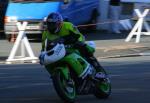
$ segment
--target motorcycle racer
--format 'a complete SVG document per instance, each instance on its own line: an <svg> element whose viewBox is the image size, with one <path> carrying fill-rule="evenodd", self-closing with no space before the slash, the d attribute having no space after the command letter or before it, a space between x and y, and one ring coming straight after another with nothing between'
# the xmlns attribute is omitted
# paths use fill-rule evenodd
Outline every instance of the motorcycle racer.
<svg viewBox="0 0 150 103"><path fill-rule="evenodd" d="M85 39L84 37L79 31L72 23L68 22L64 22L62 17L61 14L54 12L49 14L46 20L46 24L47 28L43 33L42 36L42 50L40 51L44 51L44 50L49 48L47 46L46 48L46 43L49 42L50 42L57 39L61 41L62 39L64 42L64 44L74 44L74 47L78 49L81 54L89 63L93 65L97 72L95 76L95 78L100 79L105 78L105 75L101 72L101 68L102 68L95 57L94 58L94 54L93 56L94 49L85 43Z"/></svg>

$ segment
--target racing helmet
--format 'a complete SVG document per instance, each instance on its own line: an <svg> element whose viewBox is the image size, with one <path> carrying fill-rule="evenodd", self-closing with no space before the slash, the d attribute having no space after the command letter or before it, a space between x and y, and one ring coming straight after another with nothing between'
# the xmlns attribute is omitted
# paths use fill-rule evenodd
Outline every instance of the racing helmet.
<svg viewBox="0 0 150 103"><path fill-rule="evenodd" d="M62 14L60 14L56 12L53 12L49 14L46 20L47 28L50 33L57 33L60 29L62 25L63 21L63 19L61 15Z"/></svg>

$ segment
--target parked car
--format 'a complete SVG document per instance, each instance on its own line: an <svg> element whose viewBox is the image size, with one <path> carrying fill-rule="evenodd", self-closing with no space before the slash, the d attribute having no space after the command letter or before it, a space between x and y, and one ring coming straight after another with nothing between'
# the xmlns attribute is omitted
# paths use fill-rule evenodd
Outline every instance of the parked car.
<svg viewBox="0 0 150 103"><path fill-rule="evenodd" d="M35 38L36 37L35 34L39 34L41 35L42 23L43 25L44 20L48 15L49 13L54 12L60 12L63 16L65 20L69 20L70 21L76 25L83 24L88 22L92 23L96 22L98 14L98 5L99 0L27 0L10 0L10 2L8 6L5 18L5 32L8 39L10 38L10 34L18 34L18 29L16 25L16 22L20 22L27 21L28 23L27 27L26 28L26 33L29 34L34 34Z"/></svg>

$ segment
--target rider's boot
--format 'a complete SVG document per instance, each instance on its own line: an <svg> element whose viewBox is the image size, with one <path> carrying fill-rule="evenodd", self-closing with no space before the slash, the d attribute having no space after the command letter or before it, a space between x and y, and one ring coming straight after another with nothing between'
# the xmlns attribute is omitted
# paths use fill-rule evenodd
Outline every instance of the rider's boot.
<svg viewBox="0 0 150 103"><path fill-rule="evenodd" d="M106 78L106 74L103 68L99 63L97 59L93 56L91 57L89 57L88 60L93 66L96 70L95 80L96 79L100 79L101 80Z"/></svg>

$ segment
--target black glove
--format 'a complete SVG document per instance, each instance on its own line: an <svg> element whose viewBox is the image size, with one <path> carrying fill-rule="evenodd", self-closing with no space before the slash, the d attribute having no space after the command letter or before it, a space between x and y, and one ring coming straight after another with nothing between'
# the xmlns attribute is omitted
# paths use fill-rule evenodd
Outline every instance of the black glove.
<svg viewBox="0 0 150 103"><path fill-rule="evenodd" d="M41 54L39 56L39 63L42 65L44 65L44 60L45 52L41 52Z"/></svg>
<svg viewBox="0 0 150 103"><path fill-rule="evenodd" d="M80 37L80 35L72 33L69 35L61 37L64 39L64 44L73 44L77 42L79 37Z"/></svg>
<svg viewBox="0 0 150 103"><path fill-rule="evenodd" d="M47 51L51 49L58 43L64 43L65 39L64 41L64 38L61 37L52 41L51 40L47 40L47 44L46 51Z"/></svg>

